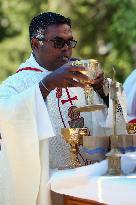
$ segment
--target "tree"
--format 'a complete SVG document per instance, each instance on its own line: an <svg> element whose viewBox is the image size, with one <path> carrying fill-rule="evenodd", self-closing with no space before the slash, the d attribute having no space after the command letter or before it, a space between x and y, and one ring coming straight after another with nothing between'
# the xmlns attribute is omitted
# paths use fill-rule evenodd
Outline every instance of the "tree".
<svg viewBox="0 0 136 205"><path fill-rule="evenodd" d="M98 59L101 63L107 76L111 76L111 67L114 65L117 71L117 79L122 82L136 64L136 20L135 16L136 10L136 5L134 0L102 0L104 1L96 0L64 0L60 1L52 0L48 1L42 0L39 1L35 0L21 0L23 1L15 0L0 0L0 52L0 66L1 70L0 75L0 80L2 80L11 74L15 72L19 64L27 58L30 52L30 47L28 33L29 22L33 16L43 11L52 11L60 13L71 18L73 23L73 32L75 37L78 41L78 45L74 52L74 56L86 59L89 58L93 58Z"/></svg>
<svg viewBox="0 0 136 205"><path fill-rule="evenodd" d="M78 39L80 39L78 49L78 54L83 58L97 58L102 64L108 76L111 75L111 67L114 65L117 71L117 79L122 82L136 64L136 20L135 16L136 10L136 6L135 1L131 0L105 0L101 1L97 0L78 0L72 1L72 0L68 3L70 3L70 7L72 14L73 19L74 17L74 26L78 34Z"/></svg>

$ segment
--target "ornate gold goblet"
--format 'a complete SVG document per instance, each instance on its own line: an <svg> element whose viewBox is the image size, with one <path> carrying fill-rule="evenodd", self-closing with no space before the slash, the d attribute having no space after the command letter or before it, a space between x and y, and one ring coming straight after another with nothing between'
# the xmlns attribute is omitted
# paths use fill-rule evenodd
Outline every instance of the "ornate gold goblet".
<svg viewBox="0 0 136 205"><path fill-rule="evenodd" d="M88 76L89 77L89 81L81 80L79 81L85 84L84 90L85 96L86 105L84 107L76 108L75 111L86 112L101 110L105 108L105 105L103 104L95 104L94 99L94 94L93 87L91 87L91 84L93 84L95 78L101 73L102 73L102 68L101 70L100 64L97 60L93 59L90 59L86 60L79 60L72 62L72 65L75 66L81 66L85 67L85 70L80 72Z"/></svg>
<svg viewBox="0 0 136 205"><path fill-rule="evenodd" d="M81 162L80 164L78 157L79 150L79 146L83 144L83 140L82 137L88 135L88 129L86 128L61 128L61 132L63 136L63 137L65 140L70 146L70 164L66 165L65 169L66 168L74 168L79 167L81 166Z"/></svg>

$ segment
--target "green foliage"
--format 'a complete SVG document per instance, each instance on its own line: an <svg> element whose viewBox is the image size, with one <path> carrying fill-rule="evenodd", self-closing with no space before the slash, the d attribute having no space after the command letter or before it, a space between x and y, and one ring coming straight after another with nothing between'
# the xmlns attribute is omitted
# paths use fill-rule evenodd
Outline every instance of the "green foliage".
<svg viewBox="0 0 136 205"><path fill-rule="evenodd" d="M78 55L83 58L97 58L102 64L107 75L110 76L111 74L111 67L114 65L117 71L117 76L118 80L123 82L126 77L130 72L132 68L136 63L135 49L136 35L136 20L135 16L136 10L136 6L135 1L123 0L105 0L101 1L97 0L76 0L70 2L71 6L72 14L73 19L74 17L74 27L77 31L79 40L78 51Z"/></svg>
<svg viewBox="0 0 136 205"><path fill-rule="evenodd" d="M93 58L97 59L101 62L107 76L111 76L111 67L114 65L117 71L117 79L122 82L131 71L136 64L136 17L135 19L136 7L135 0L102 0L104 1L96 0L64 0L60 1L54 0L46 1L48 0L21 0L23 1L15 0L0 0L0 80L4 79L8 76L15 72L21 62L25 60L29 55L31 51L29 43L28 30L29 22L33 16L43 11L52 11L60 13L71 18L73 22L73 32L75 37L78 41L78 45L74 52L74 56L82 58Z"/></svg>

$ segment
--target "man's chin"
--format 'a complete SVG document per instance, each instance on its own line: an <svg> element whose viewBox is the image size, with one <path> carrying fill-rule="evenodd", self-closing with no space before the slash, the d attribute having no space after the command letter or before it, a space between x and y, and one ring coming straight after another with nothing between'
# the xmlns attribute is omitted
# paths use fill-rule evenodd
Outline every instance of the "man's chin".
<svg viewBox="0 0 136 205"><path fill-rule="evenodd" d="M54 65L53 64L50 68L50 70L54 71L52 70L56 70L64 65L69 62L70 59L68 58L64 58L60 60L55 62Z"/></svg>
<svg viewBox="0 0 136 205"><path fill-rule="evenodd" d="M69 62L68 58L67 60L63 60L57 64L56 65L56 69L60 68L61 67L67 63Z"/></svg>

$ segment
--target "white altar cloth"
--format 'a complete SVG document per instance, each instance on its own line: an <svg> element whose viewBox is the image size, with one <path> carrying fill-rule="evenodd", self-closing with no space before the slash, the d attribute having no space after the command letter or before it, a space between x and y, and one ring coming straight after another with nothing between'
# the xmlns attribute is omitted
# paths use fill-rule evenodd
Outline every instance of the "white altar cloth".
<svg viewBox="0 0 136 205"><path fill-rule="evenodd" d="M102 176L103 174L107 172L107 160L105 160L100 163L97 163L93 165L89 165L84 167L68 170L65 170L53 171L51 179L51 190L57 193L76 197L86 199L97 201L105 204L112 205L136 205L136 174L131 175L127 176Z"/></svg>

